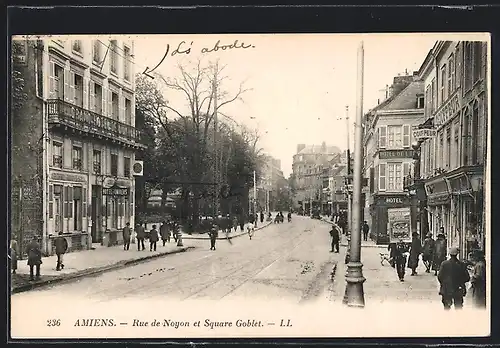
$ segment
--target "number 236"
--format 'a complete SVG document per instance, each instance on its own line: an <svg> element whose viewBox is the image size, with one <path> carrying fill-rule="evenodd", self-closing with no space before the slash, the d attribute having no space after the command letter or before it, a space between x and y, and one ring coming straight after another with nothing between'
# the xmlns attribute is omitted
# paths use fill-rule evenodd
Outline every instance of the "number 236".
<svg viewBox="0 0 500 348"><path fill-rule="evenodd" d="M48 320L47 321L47 326L50 327L60 326L61 322L60 319L50 319Z"/></svg>

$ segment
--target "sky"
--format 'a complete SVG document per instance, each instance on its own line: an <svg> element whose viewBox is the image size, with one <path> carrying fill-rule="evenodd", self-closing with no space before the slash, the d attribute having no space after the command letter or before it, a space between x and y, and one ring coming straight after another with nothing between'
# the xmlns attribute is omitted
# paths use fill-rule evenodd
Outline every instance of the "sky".
<svg viewBox="0 0 500 348"><path fill-rule="evenodd" d="M238 122L259 130L261 136L259 144L265 152L281 160L283 171L286 177L291 173L292 159L298 144L320 144L324 141L329 145L334 145L343 150L347 147L346 124L346 105L349 106L350 128L352 135L356 108L356 88L359 44L364 41L364 88L363 113L377 105L381 89L391 84L395 75L417 71L436 40L447 38L442 34L355 34L255 34L204 35L162 35L132 36L134 43L135 73L142 72L148 67L152 69L160 63L169 44L169 53L155 71L171 78L179 75L178 63L189 68L201 57L203 65L218 59L221 65L225 65L224 75L229 78L223 81L220 90L228 92L233 97L242 81L249 90L242 95L243 100L222 106L220 112ZM170 103L180 109L184 108L185 102L182 92L168 91L166 97ZM249 48L234 48L209 52L220 39L220 46L233 44L238 39L237 47L243 45ZM191 48L188 54L171 54L183 40L181 51ZM351 149L353 145L353 138L351 134Z"/></svg>

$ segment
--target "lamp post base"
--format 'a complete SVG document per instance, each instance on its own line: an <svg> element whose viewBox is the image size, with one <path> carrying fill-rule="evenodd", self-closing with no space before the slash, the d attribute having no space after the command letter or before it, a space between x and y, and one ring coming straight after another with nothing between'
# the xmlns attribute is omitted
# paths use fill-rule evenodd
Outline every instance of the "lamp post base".
<svg viewBox="0 0 500 348"><path fill-rule="evenodd" d="M365 305L363 284L366 280L362 274L362 270L363 264L360 262L349 262L347 266L346 279L346 288L343 303L350 307L354 307L363 308Z"/></svg>

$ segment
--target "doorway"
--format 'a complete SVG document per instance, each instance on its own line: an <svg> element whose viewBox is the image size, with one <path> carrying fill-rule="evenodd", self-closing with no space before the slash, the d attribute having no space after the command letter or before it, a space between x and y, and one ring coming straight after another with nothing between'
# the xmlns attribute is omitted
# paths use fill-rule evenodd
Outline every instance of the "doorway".
<svg viewBox="0 0 500 348"><path fill-rule="evenodd" d="M92 220L91 231L92 243L100 243L100 234L101 216L100 212L101 212L100 206L101 208L101 187L97 185L92 185L91 204L91 222Z"/></svg>
<svg viewBox="0 0 500 348"><path fill-rule="evenodd" d="M62 191L62 187L59 185L54 185L54 227L55 233L56 235L63 231L63 213L62 215L63 207L63 203L61 195Z"/></svg>

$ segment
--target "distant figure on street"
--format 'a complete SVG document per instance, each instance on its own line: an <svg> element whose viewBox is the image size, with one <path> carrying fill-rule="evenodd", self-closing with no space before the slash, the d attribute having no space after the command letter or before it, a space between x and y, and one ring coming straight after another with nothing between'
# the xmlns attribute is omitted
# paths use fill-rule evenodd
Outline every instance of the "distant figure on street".
<svg viewBox="0 0 500 348"><path fill-rule="evenodd" d="M474 268L472 277L470 281L472 285L472 296L474 307L483 309L486 308L486 267L484 253L478 249L473 255Z"/></svg>
<svg viewBox="0 0 500 348"><path fill-rule="evenodd" d="M218 227L215 223L212 227L210 233L209 231L210 243L211 245L210 250L216 250L216 242L218 235Z"/></svg>
<svg viewBox="0 0 500 348"><path fill-rule="evenodd" d="M255 216L254 214L250 214L248 219L249 223L254 224L255 222Z"/></svg>
<svg viewBox="0 0 500 348"><path fill-rule="evenodd" d="M157 241L159 240L158 233L157 228L156 230L156 225L154 225L153 224L152 229L150 232L149 242L150 240L150 251L156 251Z"/></svg>
<svg viewBox="0 0 500 348"><path fill-rule="evenodd" d="M414 232L412 235L412 239L408 263L408 269L409 267L412 271L411 275L413 276L417 275L416 269L418 268L419 258L422 251L422 245L418 233Z"/></svg>
<svg viewBox="0 0 500 348"><path fill-rule="evenodd" d="M233 228L235 232L237 231L238 223L238 219L236 215L233 218L232 225L233 223Z"/></svg>
<svg viewBox="0 0 500 348"><path fill-rule="evenodd" d="M142 224L138 223L136 226L136 237L138 242L137 245L138 250L144 250L145 248L144 244L145 234L145 230Z"/></svg>
<svg viewBox="0 0 500 348"><path fill-rule="evenodd" d="M339 248L340 236L336 226L332 226L331 231L330 229L331 243L331 252L339 253Z"/></svg>
<svg viewBox="0 0 500 348"><path fill-rule="evenodd" d="M440 285L440 289L439 293L442 297L442 301L445 310L449 310L453 304L456 309L463 309L463 299L466 294L466 283L471 279L466 265L457 258L460 250L456 247L452 247L450 250L450 258L442 262L438 274L438 278Z"/></svg>
<svg viewBox="0 0 500 348"><path fill-rule="evenodd" d="M396 243L390 243L388 247L390 253L391 263L396 269L399 280L402 282L404 281L405 272L405 268L407 259L408 248L407 244L402 241L404 240L400 240Z"/></svg>
<svg viewBox="0 0 500 348"><path fill-rule="evenodd" d="M174 240L175 244L176 243L178 242L179 232L179 224L175 221L173 221L172 224L172 233Z"/></svg>
<svg viewBox="0 0 500 348"><path fill-rule="evenodd" d="M131 233L130 224L128 221L123 229L123 234L124 250L129 250L131 238Z"/></svg>
<svg viewBox="0 0 500 348"><path fill-rule="evenodd" d="M264 222L264 218L265 218L264 214L261 210L260 215L260 222L263 223Z"/></svg>
<svg viewBox="0 0 500 348"><path fill-rule="evenodd" d="M367 221L364 221L362 227L363 236L363 240L366 241L368 240L368 236L369 232L370 229L368 224Z"/></svg>
<svg viewBox="0 0 500 348"><path fill-rule="evenodd" d="M42 262L42 256L40 246L38 242L38 238L34 236L31 241L26 247L26 252L28 256L27 263L30 269L30 281L36 280L40 280L40 270ZM36 273L34 278L34 268Z"/></svg>
<svg viewBox="0 0 500 348"><path fill-rule="evenodd" d="M342 229L342 234L346 235L346 229L347 225L343 215L340 215L337 221L337 225Z"/></svg>
<svg viewBox="0 0 500 348"><path fill-rule="evenodd" d="M17 269L18 265L17 255L18 253L18 245L16 240L12 239L10 243L10 248L11 266L12 274L16 274Z"/></svg>
<svg viewBox="0 0 500 348"><path fill-rule="evenodd" d="M444 228L441 228L439 233L435 242L435 247L433 257L433 263L432 267L435 272L436 277L441 265L441 264L446 258L447 242L445 238L444 232Z"/></svg>
<svg viewBox="0 0 500 348"><path fill-rule="evenodd" d="M244 218L243 214L242 214L239 219L239 221L240 231L243 232L244 230L245 221Z"/></svg>
<svg viewBox="0 0 500 348"><path fill-rule="evenodd" d="M60 271L60 270L64 269L63 256L66 251L67 251L68 247L68 243L66 239L62 236L62 232L59 232L58 237L56 237L55 241L54 241L57 258L56 271Z"/></svg>
<svg viewBox="0 0 500 348"><path fill-rule="evenodd" d="M160 227L160 234L162 239L163 245L164 247L166 243L170 243L170 229L168 224L167 221L164 221Z"/></svg>
<svg viewBox="0 0 500 348"><path fill-rule="evenodd" d="M290 212L288 212L287 219L288 217L288 222L291 222L292 217L292 213Z"/></svg>
<svg viewBox="0 0 500 348"><path fill-rule="evenodd" d="M426 268L426 272L429 273L432 265L434 255L435 247L435 241L432 237L432 233L429 232L426 237L423 244L423 254L422 256L423 262Z"/></svg>

